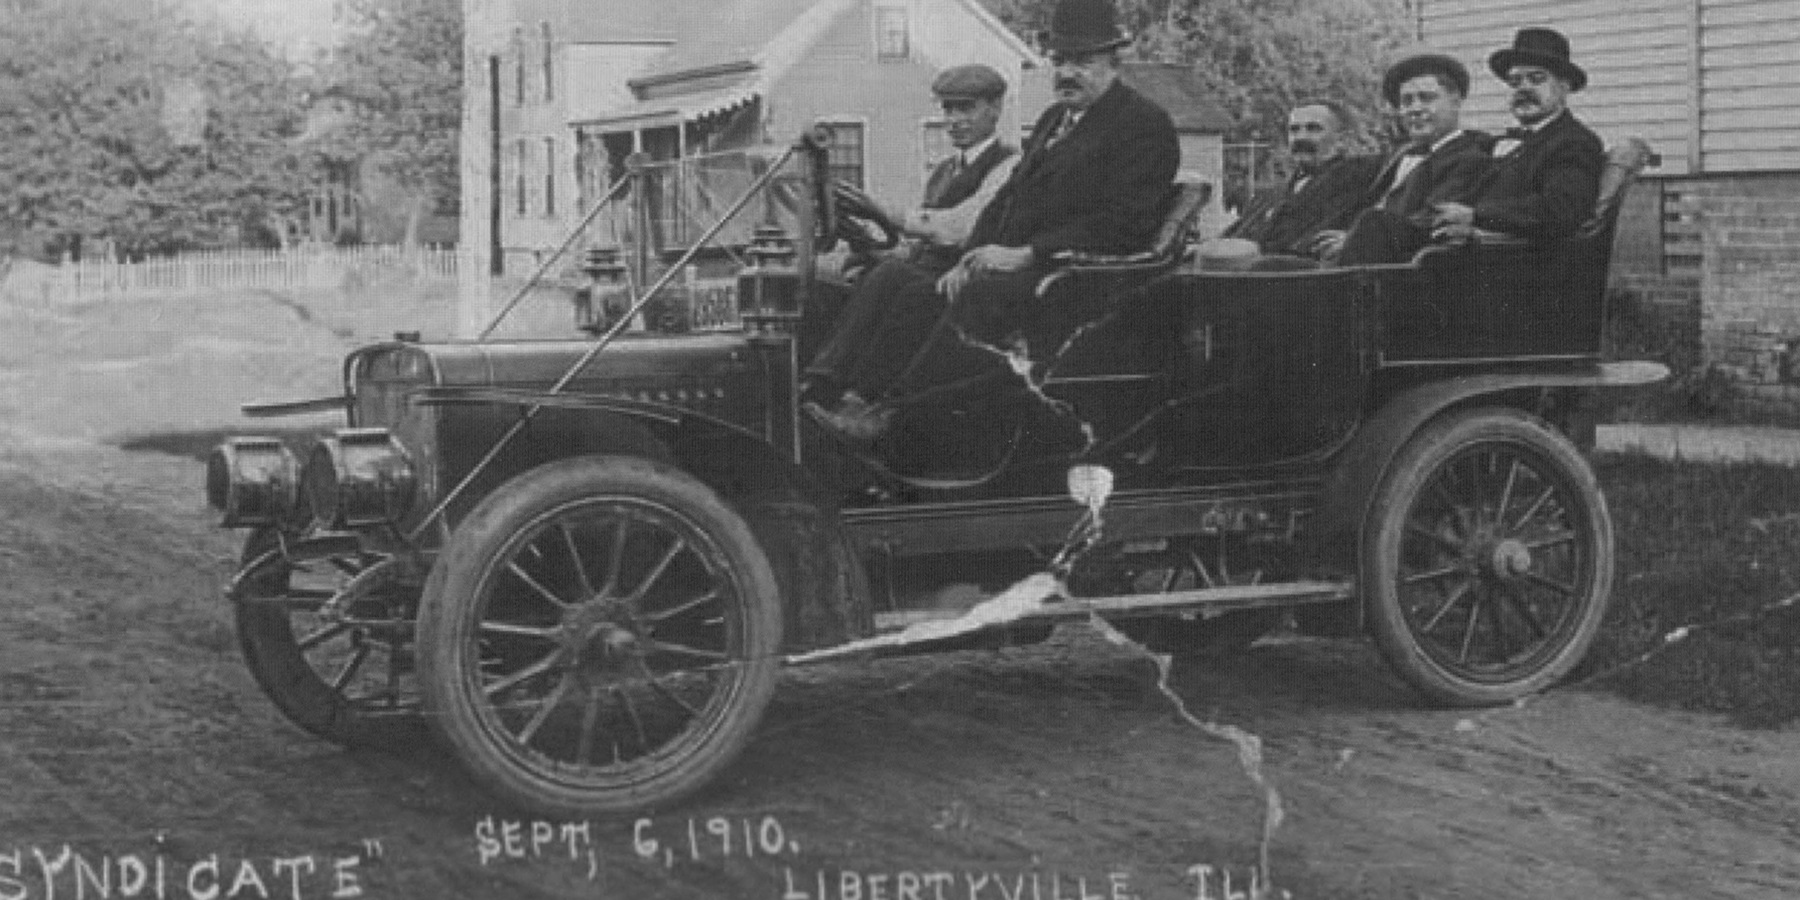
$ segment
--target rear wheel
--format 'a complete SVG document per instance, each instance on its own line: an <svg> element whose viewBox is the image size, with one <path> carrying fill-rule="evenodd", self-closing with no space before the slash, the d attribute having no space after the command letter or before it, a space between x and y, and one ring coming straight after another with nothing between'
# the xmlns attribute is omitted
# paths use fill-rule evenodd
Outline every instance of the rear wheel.
<svg viewBox="0 0 1800 900"><path fill-rule="evenodd" d="M1104 591L1128 594L1150 594L1259 583L1267 580L1274 561L1262 558L1239 536L1225 535L1207 539L1171 539L1136 553L1127 548L1102 564ZM1177 615L1119 618L1108 623L1153 652L1187 656L1226 655L1240 653L1279 624L1284 611L1278 607L1228 611L1209 616L1196 612L1190 617Z"/></svg>
<svg viewBox="0 0 1800 900"><path fill-rule="evenodd" d="M310 733L345 746L383 748L416 740L424 734L418 715L420 702L413 670L412 639L418 592L417 582L406 583L394 558L363 552L341 538L283 539L272 529L254 531L247 539L233 600L239 645L254 679L286 717Z"/></svg>
<svg viewBox="0 0 1800 900"><path fill-rule="evenodd" d="M1571 443L1538 418L1509 408L1483 408L1452 414L1427 425L1400 450L1378 492L1363 534L1361 587L1374 640L1388 662L1413 685L1435 699L1455 706L1504 703L1552 685L1577 664L1590 645L1604 615L1613 576L1613 524L1590 467Z"/></svg>
<svg viewBox="0 0 1800 900"><path fill-rule="evenodd" d="M782 612L772 568L746 522L705 485L662 464L624 457L584 457L546 465L515 478L488 496L459 527L433 570L420 620L421 677L431 719L452 750L475 776L506 799L541 812L574 815L628 810L669 802L701 788L743 748L774 691L782 636Z"/></svg>

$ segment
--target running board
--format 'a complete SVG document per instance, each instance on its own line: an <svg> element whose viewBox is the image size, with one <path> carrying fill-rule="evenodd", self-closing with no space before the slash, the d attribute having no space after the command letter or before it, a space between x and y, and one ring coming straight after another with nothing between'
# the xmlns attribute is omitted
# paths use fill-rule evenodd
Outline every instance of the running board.
<svg viewBox="0 0 1800 900"><path fill-rule="evenodd" d="M1245 609L1328 603L1352 599L1355 595L1354 582L1346 581L1302 581L1226 586L1161 593L1072 598L1047 604L1024 612L1007 624L1071 621L1098 614L1113 618L1145 617L1175 613L1203 612L1210 615ZM964 614L959 610L906 610L875 614L874 621L877 633L897 630L923 621L952 620Z"/></svg>

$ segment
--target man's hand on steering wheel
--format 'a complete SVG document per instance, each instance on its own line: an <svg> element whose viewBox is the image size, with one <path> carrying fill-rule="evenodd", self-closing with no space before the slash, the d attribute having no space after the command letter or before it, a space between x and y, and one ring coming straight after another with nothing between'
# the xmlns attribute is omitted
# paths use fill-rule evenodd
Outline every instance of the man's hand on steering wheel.
<svg viewBox="0 0 1800 900"><path fill-rule="evenodd" d="M893 248L899 243L902 233L899 217L893 215L863 190L840 180L834 180L832 184L833 199L837 207L839 235L855 253L864 254Z"/></svg>

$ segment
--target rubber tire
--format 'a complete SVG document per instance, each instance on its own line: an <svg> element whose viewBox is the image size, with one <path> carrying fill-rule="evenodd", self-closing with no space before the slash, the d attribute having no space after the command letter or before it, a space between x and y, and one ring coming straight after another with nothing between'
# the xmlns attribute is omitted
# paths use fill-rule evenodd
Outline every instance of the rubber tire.
<svg viewBox="0 0 1800 900"><path fill-rule="evenodd" d="M1371 636L1385 659L1406 681L1433 700L1449 706L1470 707L1505 704L1554 685L1577 665L1591 644L1605 615L1613 578L1613 526L1607 506L1590 466L1573 444L1542 419L1510 407L1482 407L1449 413L1432 421L1408 440L1394 459L1377 490L1361 536L1360 586ZM1588 585L1574 613L1551 639L1560 642L1548 658L1522 677L1504 682L1473 681L1453 673L1429 658L1409 626L1396 586L1400 543L1410 509L1439 467L1473 444L1497 441L1524 446L1554 468L1585 506L1582 511L1589 544L1593 549L1586 574Z"/></svg>
<svg viewBox="0 0 1800 900"><path fill-rule="evenodd" d="M286 718L310 734L347 748L395 750L425 739L427 733L416 710L411 713L369 716L359 715L340 702L339 695L316 674L298 649L290 618L280 609L264 605L234 603L234 617L239 646L247 666L258 686ZM274 531L260 529L247 536L241 560L246 567L275 546Z"/></svg>
<svg viewBox="0 0 1800 900"><path fill-rule="evenodd" d="M772 696L779 674L783 618L776 578L760 544L743 518L706 485L670 466L634 457L584 456L548 463L512 478L483 499L452 535L427 579L418 630L420 680L427 713L438 735L471 775L499 797L540 814L575 817L641 810L669 805L703 788L742 752ZM608 495L638 497L662 504L689 520L724 554L726 571L736 574L743 612L745 666L730 705L673 764L637 780L573 784L515 764L484 722L475 704L480 693L471 637L476 608L488 572L515 534L571 502Z"/></svg>

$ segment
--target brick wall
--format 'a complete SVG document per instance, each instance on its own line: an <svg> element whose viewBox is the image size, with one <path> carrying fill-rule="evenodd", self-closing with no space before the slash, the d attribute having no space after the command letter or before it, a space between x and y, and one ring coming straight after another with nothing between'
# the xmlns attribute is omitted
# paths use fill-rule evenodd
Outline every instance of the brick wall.
<svg viewBox="0 0 1800 900"><path fill-rule="evenodd" d="M1645 306L1673 312L1685 306L1694 310L1701 365L1715 367L1732 378L1743 404L1751 411L1800 415L1800 174L1773 173L1649 180L1634 189L1632 214L1621 216L1620 252L1615 251L1614 286L1634 291ZM1644 203L1656 203L1657 215L1646 215ZM1660 258L1644 249L1655 244L1661 245Z"/></svg>

